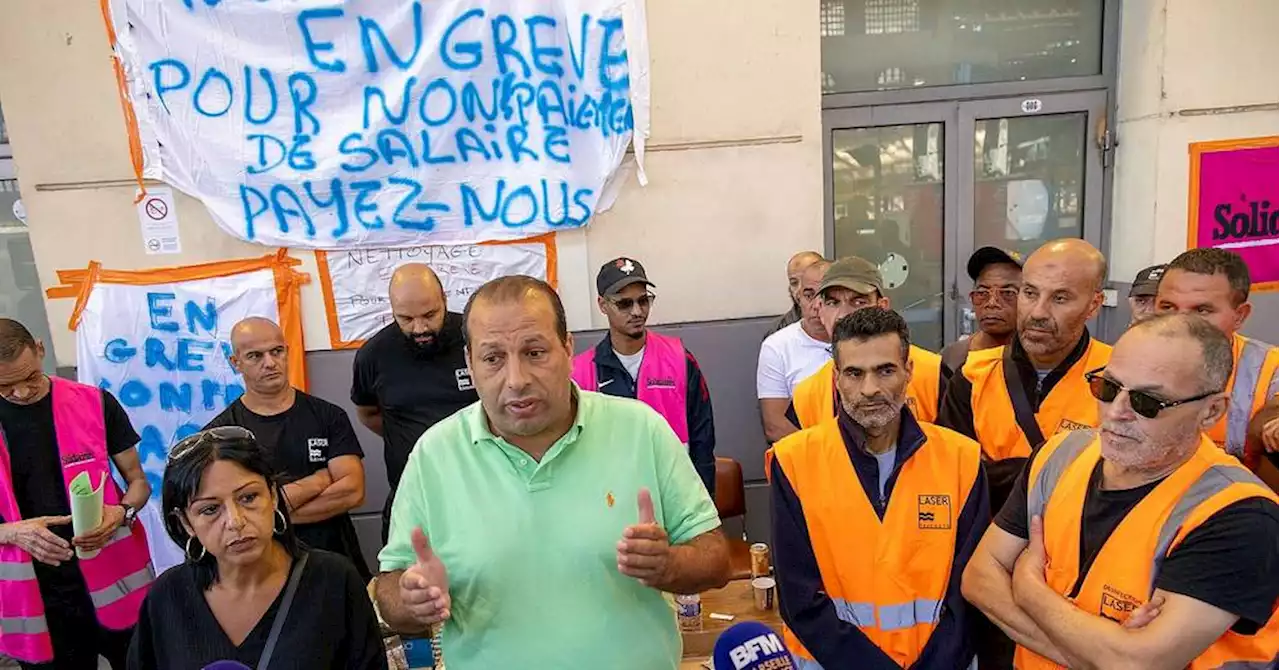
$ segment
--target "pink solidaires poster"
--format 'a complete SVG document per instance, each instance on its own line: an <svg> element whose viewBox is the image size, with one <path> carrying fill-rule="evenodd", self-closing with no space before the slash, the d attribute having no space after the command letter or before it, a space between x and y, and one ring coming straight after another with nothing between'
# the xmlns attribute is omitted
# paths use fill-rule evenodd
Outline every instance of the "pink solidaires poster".
<svg viewBox="0 0 1280 670"><path fill-rule="evenodd" d="M1188 248L1226 248L1240 255L1250 267L1253 291L1275 291L1280 280L1280 237L1277 226L1280 215L1280 160L1277 136L1190 143L1190 168Z"/></svg>

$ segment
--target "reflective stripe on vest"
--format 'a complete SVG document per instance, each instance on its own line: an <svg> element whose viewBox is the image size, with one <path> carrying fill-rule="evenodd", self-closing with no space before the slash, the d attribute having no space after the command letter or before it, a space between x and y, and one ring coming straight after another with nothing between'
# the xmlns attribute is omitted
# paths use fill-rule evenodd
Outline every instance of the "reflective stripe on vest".
<svg viewBox="0 0 1280 670"><path fill-rule="evenodd" d="M1151 587L1154 591L1156 578L1173 542L1188 517L1196 507L1231 484L1249 482L1255 480L1255 476L1241 468L1231 466L1215 465L1206 470L1194 484L1185 492L1161 527L1153 559Z"/></svg>
<svg viewBox="0 0 1280 670"><path fill-rule="evenodd" d="M106 587L90 593L90 598L96 608L100 609L112 604L145 587L153 581L154 577L153 567L149 563L145 568L123 577ZM125 538L131 537L127 532Z"/></svg>
<svg viewBox="0 0 1280 670"><path fill-rule="evenodd" d="M29 561L21 563L7 562L0 562L0 581L19 581L36 579L34 565Z"/></svg>
<svg viewBox="0 0 1280 670"><path fill-rule="evenodd" d="M48 628L44 616L39 617L24 617L0 618L0 634L23 635L29 635L44 634L48 633Z"/></svg>
<svg viewBox="0 0 1280 670"><path fill-rule="evenodd" d="M1237 457L1243 457L1248 426L1253 414L1256 390L1269 349L1267 345L1252 339L1245 338L1245 343L1235 367L1234 380L1231 390L1227 420L1227 429L1225 447L1226 451Z"/></svg>
<svg viewBox="0 0 1280 670"><path fill-rule="evenodd" d="M1067 468L1092 442L1096 435L1094 431L1078 430L1070 433L1063 439L1060 445L1047 459L1034 482L1029 483L1029 492L1027 512L1028 528L1034 515L1044 517L1044 508L1055 487Z"/></svg>
<svg viewBox="0 0 1280 670"><path fill-rule="evenodd" d="M877 615L879 628L886 631L906 629L918 624L936 625L940 618L942 601L930 599L919 599L909 602L879 606L878 610L874 603L862 602L849 602L839 598L832 598L839 618L851 624L861 627L877 627Z"/></svg>
<svg viewBox="0 0 1280 670"><path fill-rule="evenodd" d="M1275 670L1277 667L1278 659L1274 658L1269 661L1229 661L1218 666L1218 670Z"/></svg>

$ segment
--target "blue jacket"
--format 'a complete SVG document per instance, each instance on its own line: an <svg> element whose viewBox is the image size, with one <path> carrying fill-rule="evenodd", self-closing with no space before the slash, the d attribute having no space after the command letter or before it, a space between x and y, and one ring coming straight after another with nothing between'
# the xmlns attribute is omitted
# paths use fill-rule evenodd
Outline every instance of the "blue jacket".
<svg viewBox="0 0 1280 670"><path fill-rule="evenodd" d="M687 374L687 416L689 435L689 455L697 472L713 500L715 493L715 431L711 399L706 381L694 356L686 350ZM610 338L606 336L595 348L595 361L599 392L615 396L635 399L637 395L637 385L613 350Z"/></svg>

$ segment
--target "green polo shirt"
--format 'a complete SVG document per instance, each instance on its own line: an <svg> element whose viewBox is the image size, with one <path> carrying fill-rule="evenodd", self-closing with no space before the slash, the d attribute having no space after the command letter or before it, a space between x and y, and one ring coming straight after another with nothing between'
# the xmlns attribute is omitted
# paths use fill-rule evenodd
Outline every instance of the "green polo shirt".
<svg viewBox="0 0 1280 670"><path fill-rule="evenodd" d="M676 669L683 651L673 608L663 594L617 572L616 547L625 527L638 522L637 493L644 486L652 492L656 517L676 545L720 526L716 510L679 440L662 417L640 401L578 391L578 413L573 427L538 461L492 433L480 403L473 404L429 429L417 442L399 484L391 514L389 541L379 556L383 572L407 568L416 560L410 540L412 528L421 525L449 572L452 615L443 632L443 658L451 670L602 668L613 670Z"/></svg>

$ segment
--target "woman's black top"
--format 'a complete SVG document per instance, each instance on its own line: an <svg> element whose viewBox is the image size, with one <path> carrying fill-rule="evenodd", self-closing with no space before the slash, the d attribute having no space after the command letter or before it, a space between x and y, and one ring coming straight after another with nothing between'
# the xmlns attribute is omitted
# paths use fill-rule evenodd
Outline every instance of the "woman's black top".
<svg viewBox="0 0 1280 670"><path fill-rule="evenodd" d="M372 604L354 567L344 557L320 550L312 550L270 661L270 670L312 670L321 669L384 670L389 667ZM143 605L130 649L128 670L198 670L217 660L234 660L256 669L283 598L285 588L239 646L234 645L220 626L197 585L194 568L186 563L170 568L155 581Z"/></svg>

